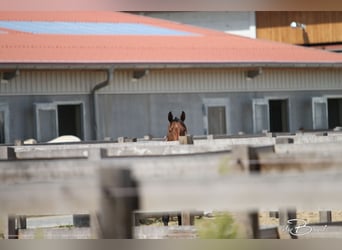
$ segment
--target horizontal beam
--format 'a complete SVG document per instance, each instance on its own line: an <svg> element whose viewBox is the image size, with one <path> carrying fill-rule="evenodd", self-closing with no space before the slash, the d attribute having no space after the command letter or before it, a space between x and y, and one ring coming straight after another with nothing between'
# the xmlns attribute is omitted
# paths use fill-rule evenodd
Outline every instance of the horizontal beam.
<svg viewBox="0 0 342 250"><path fill-rule="evenodd" d="M152 146L148 145L129 145L127 146L123 145L120 147L114 147L102 149L101 152L102 157L114 157L123 156L127 157L138 156L154 156L177 155L187 155L192 156L195 154L208 154L215 153L213 154L225 153L229 153L232 147L229 145L195 145L197 146L191 145L156 145Z"/></svg>
<svg viewBox="0 0 342 250"><path fill-rule="evenodd" d="M266 209L273 210L283 207L296 207L301 210L319 210L323 209L334 210L342 209L342 204L339 199L342 191L342 171L332 171L327 173L316 172L301 174L232 175L228 175L220 177L187 177L179 178L164 176L157 178L137 178L139 188L138 193L140 201L139 211L183 211L204 210L243 211L257 209ZM37 180L27 179L17 183L6 184L0 183L0 194L1 214L65 214L98 211L101 191L99 187L97 171L91 175L70 177L66 179L52 180L48 178ZM106 190L114 197L122 197L136 195L136 190L128 188L118 188L110 189Z"/></svg>
<svg viewBox="0 0 342 250"><path fill-rule="evenodd" d="M75 148L69 149L61 149L39 150L31 150L19 151L14 148L14 147L9 147L8 150L8 159L53 159L74 158L80 158L87 159L89 154L87 149L79 149Z"/></svg>
<svg viewBox="0 0 342 250"><path fill-rule="evenodd" d="M50 181L30 182L6 185L0 184L0 205L1 203L0 215L16 215L39 215L62 214L71 214L88 213L98 210L99 190L96 178L73 178L72 180L64 181Z"/></svg>
<svg viewBox="0 0 342 250"><path fill-rule="evenodd" d="M57 181L62 180L66 181L70 179L87 177L95 175L97 170L100 166L101 162L97 161L91 161L84 159L69 159L67 160L30 160L8 161L0 161L0 185L5 185L45 181Z"/></svg>
<svg viewBox="0 0 342 250"><path fill-rule="evenodd" d="M221 178L213 178L193 179L189 178L178 180L163 179L157 180L144 180L140 182L141 186L140 192L141 200L141 208L144 210L191 210L195 209L204 210L216 209L225 211L236 210L265 209L273 210L282 207L297 207L298 209L311 211L321 209L342 209L342 204L339 197L342 191L342 172L333 172L329 174L318 173L291 175L277 174L249 176L228 176Z"/></svg>

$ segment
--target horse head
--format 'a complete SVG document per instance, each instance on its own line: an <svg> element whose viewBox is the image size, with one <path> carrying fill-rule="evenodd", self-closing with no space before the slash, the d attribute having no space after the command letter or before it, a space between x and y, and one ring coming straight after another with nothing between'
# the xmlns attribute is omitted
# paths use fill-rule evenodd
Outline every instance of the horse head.
<svg viewBox="0 0 342 250"><path fill-rule="evenodd" d="M168 128L167 141L175 141L179 139L179 136L185 136L187 132L187 129L185 124L184 123L185 117L185 113L183 110L180 117L181 118L173 117L173 115L171 111L168 114L168 119L169 123Z"/></svg>

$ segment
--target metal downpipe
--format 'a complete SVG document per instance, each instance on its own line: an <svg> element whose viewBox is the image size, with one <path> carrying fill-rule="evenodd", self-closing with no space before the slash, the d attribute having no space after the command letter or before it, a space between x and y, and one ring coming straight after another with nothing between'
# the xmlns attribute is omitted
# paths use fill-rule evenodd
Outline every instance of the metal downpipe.
<svg viewBox="0 0 342 250"><path fill-rule="evenodd" d="M93 114L93 135L95 135L95 139L98 140L100 139L100 132L98 128L99 126L99 116L98 97L97 92L101 89L107 86L112 82L114 75L114 67L111 67L107 69L107 76L106 80L95 85L91 91L91 95Z"/></svg>

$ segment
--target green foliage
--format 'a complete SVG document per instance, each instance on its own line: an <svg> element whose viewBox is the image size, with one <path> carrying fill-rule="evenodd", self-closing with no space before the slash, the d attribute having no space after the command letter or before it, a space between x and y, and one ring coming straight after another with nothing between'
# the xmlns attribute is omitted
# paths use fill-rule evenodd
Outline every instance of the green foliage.
<svg viewBox="0 0 342 250"><path fill-rule="evenodd" d="M139 222L142 225L152 225L158 223L158 224L162 224L162 222L161 218L142 218L144 219L140 219Z"/></svg>
<svg viewBox="0 0 342 250"><path fill-rule="evenodd" d="M70 229L70 230L74 228L74 225L61 225L57 227L60 228L65 228Z"/></svg>
<svg viewBox="0 0 342 250"><path fill-rule="evenodd" d="M228 213L217 213L219 214L214 214L214 218L204 218L200 220L196 221L196 222L198 233L199 238L204 239L232 239L236 238L237 234L237 227L234 223L233 217Z"/></svg>
<svg viewBox="0 0 342 250"><path fill-rule="evenodd" d="M34 230L34 239L44 239L44 232L42 228L38 228Z"/></svg>
<svg viewBox="0 0 342 250"><path fill-rule="evenodd" d="M218 167L218 171L220 175L224 175L229 173L230 163L230 158L227 156L226 156L221 159Z"/></svg>

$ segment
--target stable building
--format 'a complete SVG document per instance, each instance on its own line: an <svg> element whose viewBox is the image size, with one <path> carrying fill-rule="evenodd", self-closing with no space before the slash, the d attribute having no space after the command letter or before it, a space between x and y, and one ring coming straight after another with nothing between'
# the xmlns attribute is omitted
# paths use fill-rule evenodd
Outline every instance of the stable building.
<svg viewBox="0 0 342 250"><path fill-rule="evenodd" d="M312 130L326 130L342 126L342 54L275 42L244 37L159 19L118 12L0 12L0 143L12 143L17 139L35 138L41 143L62 135L75 135L84 140L102 140L121 136L140 137L149 134L156 137L165 137L167 127L167 113L171 111L178 116L183 109L186 113L186 122L190 135L217 134L233 135L239 133L256 134L264 131L277 132L293 132L299 129Z"/></svg>

